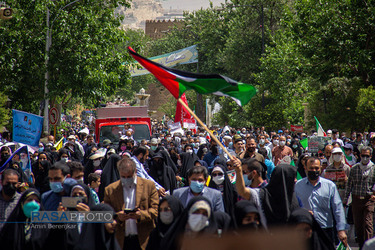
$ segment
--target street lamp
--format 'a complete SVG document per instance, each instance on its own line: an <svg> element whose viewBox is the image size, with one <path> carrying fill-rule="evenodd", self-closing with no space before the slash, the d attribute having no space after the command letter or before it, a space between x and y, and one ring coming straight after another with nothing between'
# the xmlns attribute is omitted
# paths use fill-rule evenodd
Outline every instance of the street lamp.
<svg viewBox="0 0 375 250"><path fill-rule="evenodd" d="M46 23L47 27L46 38L46 42L45 55L46 53L45 62L46 71L45 74L44 97L45 98L44 113L44 121L43 128L44 126L44 131L49 131L49 116L48 118L49 110L49 99L48 95L49 91L48 89L49 73L48 69L49 59L49 53L52 42L51 32L52 32L53 25L57 18L59 17L60 13L57 14L57 15L50 24L50 12L47 6L47 14ZM58 11L60 11L73 4L81 0L76 0L60 8Z"/></svg>

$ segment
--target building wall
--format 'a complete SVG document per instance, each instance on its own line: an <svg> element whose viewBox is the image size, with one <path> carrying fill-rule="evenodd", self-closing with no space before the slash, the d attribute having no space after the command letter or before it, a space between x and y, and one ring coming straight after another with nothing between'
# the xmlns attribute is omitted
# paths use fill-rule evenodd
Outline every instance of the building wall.
<svg viewBox="0 0 375 250"><path fill-rule="evenodd" d="M150 94L150 98L148 100L148 110L151 111L155 111L155 113L151 114L151 118L157 119L160 120L162 119L164 114L163 112L159 110L161 106L167 102L172 96L168 90L158 82L154 83L150 83L146 91L147 94Z"/></svg>
<svg viewBox="0 0 375 250"><path fill-rule="evenodd" d="M182 27L183 23L182 21L174 20L146 20L145 27L145 33L153 39L158 39L162 37L171 30L172 30L174 26L181 27Z"/></svg>

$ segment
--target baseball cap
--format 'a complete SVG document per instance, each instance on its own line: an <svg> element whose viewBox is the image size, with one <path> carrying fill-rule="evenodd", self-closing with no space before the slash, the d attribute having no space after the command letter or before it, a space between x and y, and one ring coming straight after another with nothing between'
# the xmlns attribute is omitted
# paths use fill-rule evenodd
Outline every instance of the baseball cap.
<svg viewBox="0 0 375 250"><path fill-rule="evenodd" d="M332 154L339 153L343 153L341 149L342 148L336 147L334 149L333 147Z"/></svg>
<svg viewBox="0 0 375 250"><path fill-rule="evenodd" d="M347 143L343 146L345 149L349 149L353 150L353 145L349 143Z"/></svg>

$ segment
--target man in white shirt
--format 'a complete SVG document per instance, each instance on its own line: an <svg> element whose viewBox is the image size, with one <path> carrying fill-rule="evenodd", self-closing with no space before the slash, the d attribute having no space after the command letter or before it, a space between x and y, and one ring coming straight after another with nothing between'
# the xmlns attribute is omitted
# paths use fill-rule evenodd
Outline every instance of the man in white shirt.
<svg viewBox="0 0 375 250"><path fill-rule="evenodd" d="M118 169L121 179L111 184L105 188L104 202L112 206L118 217L118 221L119 223L116 229L116 237L122 249L133 249L137 250L146 248L148 238L155 225L154 220L157 218L159 198L154 183L151 181L137 176L135 163L131 159L123 158L117 164Z"/></svg>

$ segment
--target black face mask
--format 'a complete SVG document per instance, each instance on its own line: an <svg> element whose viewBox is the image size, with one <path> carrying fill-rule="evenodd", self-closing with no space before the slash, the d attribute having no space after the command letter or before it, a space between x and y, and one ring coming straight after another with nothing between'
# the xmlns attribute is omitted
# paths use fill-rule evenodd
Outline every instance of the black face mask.
<svg viewBox="0 0 375 250"><path fill-rule="evenodd" d="M12 183L8 183L5 185L3 185L3 188L4 194L10 197L14 197L13 196L15 193L17 189L15 186L16 185Z"/></svg>
<svg viewBox="0 0 375 250"><path fill-rule="evenodd" d="M308 171L308 179L314 181L318 179L320 175L320 171Z"/></svg>
<svg viewBox="0 0 375 250"><path fill-rule="evenodd" d="M257 231L259 227L259 226L256 222L252 222L248 224L243 224L241 225L241 229L246 230Z"/></svg>

